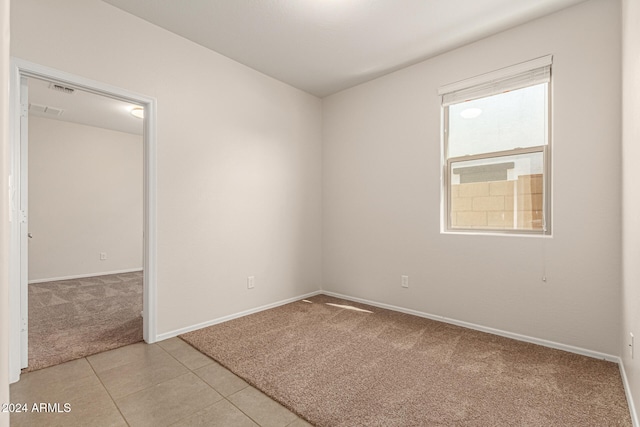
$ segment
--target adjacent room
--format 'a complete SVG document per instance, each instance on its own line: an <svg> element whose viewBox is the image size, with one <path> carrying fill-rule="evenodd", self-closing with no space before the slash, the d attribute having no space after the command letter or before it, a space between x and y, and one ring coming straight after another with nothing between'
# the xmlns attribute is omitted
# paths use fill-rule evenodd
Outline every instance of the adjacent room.
<svg viewBox="0 0 640 427"><path fill-rule="evenodd" d="M137 106L68 87L53 82L30 78L28 82L28 206L29 210L28 245L28 347L29 357L28 370L39 369L143 340L142 325L143 193L142 120L130 114Z"/></svg>
<svg viewBox="0 0 640 427"><path fill-rule="evenodd" d="M0 425L209 425L244 426L619 425L639 427L640 366L636 337L640 335L640 196L638 192L640 143L640 0L326 1L238 2L228 0L171 2L110 0L1 0L2 22L3 177L3 226L0 351L0 404L13 404L0 414ZM37 367L25 355L25 323L38 308L25 317L25 273L34 292L52 280L78 280L80 298L90 302L116 296L115 283L85 278L111 273L123 284L131 273L145 285L123 295L107 313L134 312L137 339ZM43 116L29 116L29 188L21 183L21 76L56 79L63 86L132 101L146 112L135 131L64 122ZM72 240L68 224L81 226L84 207L99 215ZM124 205L106 207L91 198L106 189ZM63 300L29 292L29 299L45 308ZM71 137L56 137L56 129L66 127L85 141L70 147ZM92 312L93 306L65 313L70 321ZM18 198L29 196L29 216L22 212ZM51 185L85 193L54 194ZM126 334L116 327L109 329L116 342ZM65 150L86 150L84 161ZM49 404L44 412L32 409L37 401ZM83 238L103 236L97 244ZM86 178L73 174L84 167Z"/></svg>

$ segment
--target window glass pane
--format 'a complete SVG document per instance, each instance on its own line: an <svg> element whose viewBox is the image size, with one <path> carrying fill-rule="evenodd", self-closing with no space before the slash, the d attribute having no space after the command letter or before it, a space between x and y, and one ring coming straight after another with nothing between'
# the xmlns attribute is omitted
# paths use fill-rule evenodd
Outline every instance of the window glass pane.
<svg viewBox="0 0 640 427"><path fill-rule="evenodd" d="M448 148L448 158L479 154L545 145L546 141L547 99L547 83L533 86L475 100L449 105Z"/></svg>
<svg viewBox="0 0 640 427"><path fill-rule="evenodd" d="M542 151L525 154L496 157L488 159L452 162L450 166L450 219L451 229L531 230L543 231L544 225L544 208L543 161L544 157Z"/></svg>

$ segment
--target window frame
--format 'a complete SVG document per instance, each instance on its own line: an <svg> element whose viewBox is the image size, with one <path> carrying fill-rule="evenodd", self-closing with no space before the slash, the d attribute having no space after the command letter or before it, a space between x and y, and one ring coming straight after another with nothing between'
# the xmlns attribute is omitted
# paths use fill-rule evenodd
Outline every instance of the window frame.
<svg viewBox="0 0 640 427"><path fill-rule="evenodd" d="M551 169L552 115L552 68L550 63L549 81L545 83L535 83L521 88L530 87L539 84L546 84L546 115L545 144L536 146L454 157L450 158L448 153L449 145L449 107L458 103L452 103L444 105L443 99L446 92L441 89L440 93L441 103L442 130L441 169L442 178L441 197L441 233L446 234L510 235L514 236L552 236L552 214ZM532 153L542 153L543 165L543 183L542 212L543 218L542 229L507 229L487 227L476 228L452 226L451 197L452 184L451 183L452 165L458 162L487 159L497 159L504 157ZM476 82L465 87L456 82L459 87L467 89L482 85L490 80L480 81L476 78L471 78ZM504 70L498 70L497 73L509 76ZM522 63L513 67L522 69ZM486 95L478 98L484 98L492 95Z"/></svg>

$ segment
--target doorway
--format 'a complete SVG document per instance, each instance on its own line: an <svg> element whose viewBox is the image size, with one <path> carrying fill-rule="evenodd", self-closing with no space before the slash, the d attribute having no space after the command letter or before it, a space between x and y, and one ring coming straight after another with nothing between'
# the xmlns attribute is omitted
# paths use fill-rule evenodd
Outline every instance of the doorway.
<svg viewBox="0 0 640 427"><path fill-rule="evenodd" d="M11 196L10 287L11 332L10 349L10 374L12 382L19 380L20 370L28 365L29 294L28 289L29 269L28 258L29 232L28 187L29 165L28 161L29 143L28 129L29 105L27 79L34 81L44 81L54 86L54 90L72 91L76 90L97 95L104 98L142 107L145 115L143 123L143 204L143 247L142 266L144 273L142 296L143 302L142 319L144 340L149 343L156 341L155 317L155 198L156 188L155 165L155 99L53 69L17 59L12 62L11 89L11 167L10 186ZM108 260L108 252L96 254L102 262ZM39 104L36 108L42 109L48 106Z"/></svg>
<svg viewBox="0 0 640 427"><path fill-rule="evenodd" d="M143 119L131 114L140 110L140 106L39 79L27 78L28 100L28 202L27 206L28 228L28 372L142 341L143 221Z"/></svg>

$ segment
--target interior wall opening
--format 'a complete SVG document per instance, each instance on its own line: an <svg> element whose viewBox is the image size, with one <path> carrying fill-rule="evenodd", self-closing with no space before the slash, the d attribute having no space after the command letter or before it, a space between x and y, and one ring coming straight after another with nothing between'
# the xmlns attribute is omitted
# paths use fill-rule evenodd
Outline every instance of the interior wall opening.
<svg viewBox="0 0 640 427"><path fill-rule="evenodd" d="M28 371L35 370L143 340L143 118L135 114L143 107L46 80L28 77L28 146L27 152L28 234L28 291Z"/></svg>

